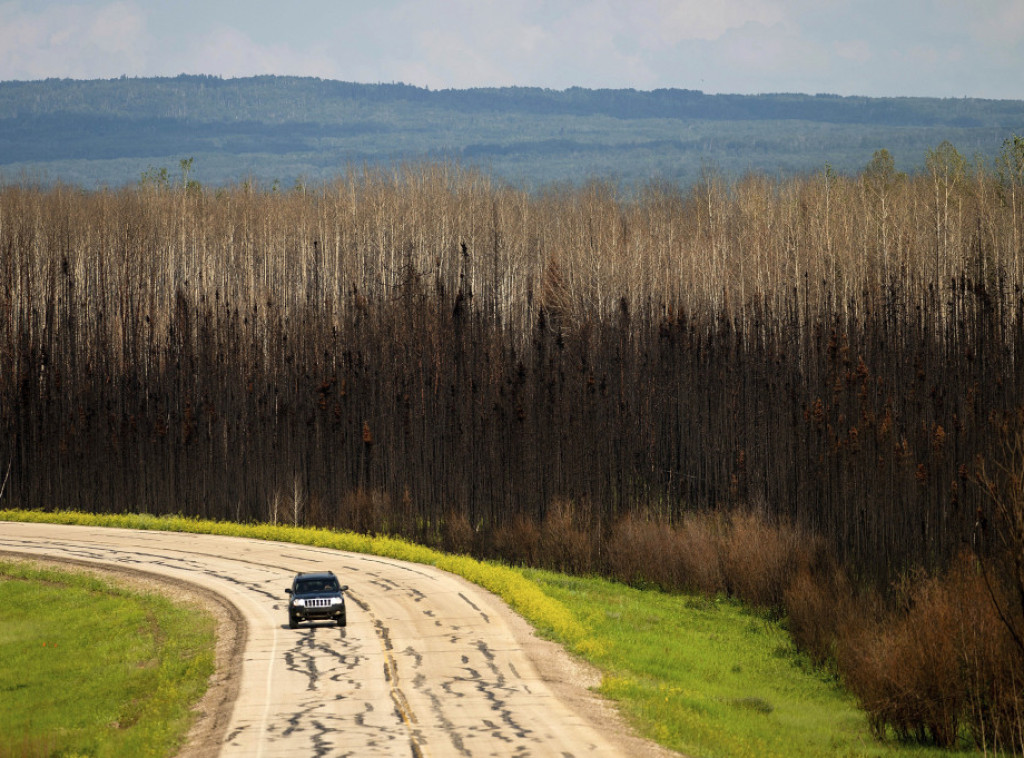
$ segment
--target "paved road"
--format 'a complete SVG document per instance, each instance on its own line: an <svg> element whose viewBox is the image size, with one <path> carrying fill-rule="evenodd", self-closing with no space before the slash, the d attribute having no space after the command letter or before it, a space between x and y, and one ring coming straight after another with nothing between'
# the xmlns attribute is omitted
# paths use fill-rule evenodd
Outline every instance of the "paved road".
<svg viewBox="0 0 1024 758"><path fill-rule="evenodd" d="M0 550L132 568L187 582L218 594L239 610L247 626L237 697L213 750L220 756L607 756L658 754L657 748L621 733L579 685L566 682L565 659L552 654L498 598L455 576L427 567L378 557L282 543L204 535L0 522ZM288 630L284 591L295 572L330 569L349 587L347 628L325 623Z"/></svg>

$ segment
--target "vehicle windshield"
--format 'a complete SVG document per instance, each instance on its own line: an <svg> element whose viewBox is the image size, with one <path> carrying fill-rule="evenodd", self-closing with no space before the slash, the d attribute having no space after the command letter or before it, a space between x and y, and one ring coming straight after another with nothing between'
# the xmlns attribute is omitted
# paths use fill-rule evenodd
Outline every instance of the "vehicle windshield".
<svg viewBox="0 0 1024 758"><path fill-rule="evenodd" d="M300 594L307 594L321 592L334 592L338 591L339 586L336 579L328 578L329 579L306 580L299 582L296 588L296 592Z"/></svg>

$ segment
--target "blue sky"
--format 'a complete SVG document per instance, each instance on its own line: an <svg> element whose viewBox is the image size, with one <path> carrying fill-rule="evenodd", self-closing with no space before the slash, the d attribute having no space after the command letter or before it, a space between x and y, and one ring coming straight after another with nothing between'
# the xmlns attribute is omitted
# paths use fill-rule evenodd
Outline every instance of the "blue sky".
<svg viewBox="0 0 1024 758"><path fill-rule="evenodd" d="M401 82L434 88L489 86L688 88L712 93L825 92L847 95L1024 98L1024 0L547 0L347 1L179 0L172 2L116 1L0 0L0 80L62 77L171 76L186 72L236 77L260 74L303 75L360 82Z"/></svg>

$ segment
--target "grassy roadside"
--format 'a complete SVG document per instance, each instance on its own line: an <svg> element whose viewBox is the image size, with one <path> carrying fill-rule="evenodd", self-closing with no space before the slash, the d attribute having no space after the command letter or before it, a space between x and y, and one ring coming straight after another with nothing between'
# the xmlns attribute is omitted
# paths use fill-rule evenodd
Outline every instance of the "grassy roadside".
<svg viewBox="0 0 1024 758"><path fill-rule="evenodd" d="M400 540L315 529L202 521L180 517L0 511L0 519L205 533L265 539L375 554L431 565L460 575L500 596L539 631L597 666L605 674L601 692L617 702L639 732L670 748L700 757L781 756L976 756L974 751L960 753L874 741L865 717L849 694L806 662L779 625L762 618L734 602L635 590L606 580L573 577L541 571L516 569L445 554Z"/></svg>
<svg viewBox="0 0 1024 758"><path fill-rule="evenodd" d="M820 756L924 757L980 755L972 751L959 752L876 741L869 732L866 717L850 694L826 673L814 668L781 626L734 601L635 590L603 579L570 577L543 571L528 570L523 573L583 622L592 640L590 661L605 673L601 693L616 701L640 733L668 747L694 757L744 756L816 758Z"/></svg>
<svg viewBox="0 0 1024 758"><path fill-rule="evenodd" d="M192 721L190 709L203 693L214 666L214 619L198 608L175 604L158 594L138 592L117 586L90 574L38 568L28 563L0 560L0 756L172 756L180 746Z"/></svg>

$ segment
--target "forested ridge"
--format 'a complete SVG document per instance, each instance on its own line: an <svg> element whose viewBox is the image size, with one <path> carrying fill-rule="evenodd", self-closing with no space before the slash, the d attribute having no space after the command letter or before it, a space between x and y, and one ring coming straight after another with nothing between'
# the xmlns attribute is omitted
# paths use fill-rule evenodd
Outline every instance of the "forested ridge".
<svg viewBox="0 0 1024 758"><path fill-rule="evenodd" d="M963 727L981 745L1020 748L1024 531L1014 442L1024 425L1024 138L1010 136L995 161L971 163L949 142L927 151L923 172L908 177L883 149L854 177L826 170L803 177L729 179L709 170L690 189L655 182L626 191L608 181L531 193L448 163L353 171L320 186L262 190L251 182L218 189L158 174L117 191L8 184L0 192L0 456L4 507L179 513L217 519L286 522L393 534L479 556L573 571L597 571L646 586L740 595L790 616L795 636L819 659L835 661L865 704L880 735L891 733L954 745ZM932 696L904 681L945 675ZM931 649L953 664L893 655ZM922 644L921 630L930 630L954 649Z"/></svg>
<svg viewBox="0 0 1024 758"><path fill-rule="evenodd" d="M507 87L434 90L400 83L363 84L306 77L262 76L234 79L197 75L170 78L124 78L105 80L56 79L0 82L0 104L11 117L62 112L124 117L193 118L206 121L263 120L273 124L293 120L298 113L307 114L307 120L320 122L344 113L350 103L376 104L408 102L465 112L513 111L535 115L558 113L611 116L616 118L657 117L721 120L744 119L769 120L785 119L899 126L916 125L987 126L1011 128L1021 112L1022 102L972 98L872 97L825 94L773 93L752 95L711 94L689 89L589 89L577 87L561 90L532 87Z"/></svg>
<svg viewBox="0 0 1024 758"><path fill-rule="evenodd" d="M637 90L546 89L521 87L433 90L402 84L362 84L308 78L264 76L235 79L185 75L177 77L0 82L0 169L9 179L27 171L29 178L50 183L60 180L89 188L124 185L152 166L175 166L180 159L196 157L196 178L207 184L227 185L249 179L292 186L296 181L326 181L350 166L388 166L401 161L457 160L530 189L557 182L579 184L593 177L612 177L625 185L655 177L688 187L708 164L734 178L749 170L784 176L817 171L827 164L842 173L855 173L878 148L889 148L903 171L917 171L926 149L949 139L967 155L994 158L1004 137L1024 123L1024 102L969 99L840 97L826 94L712 95L689 89Z"/></svg>

